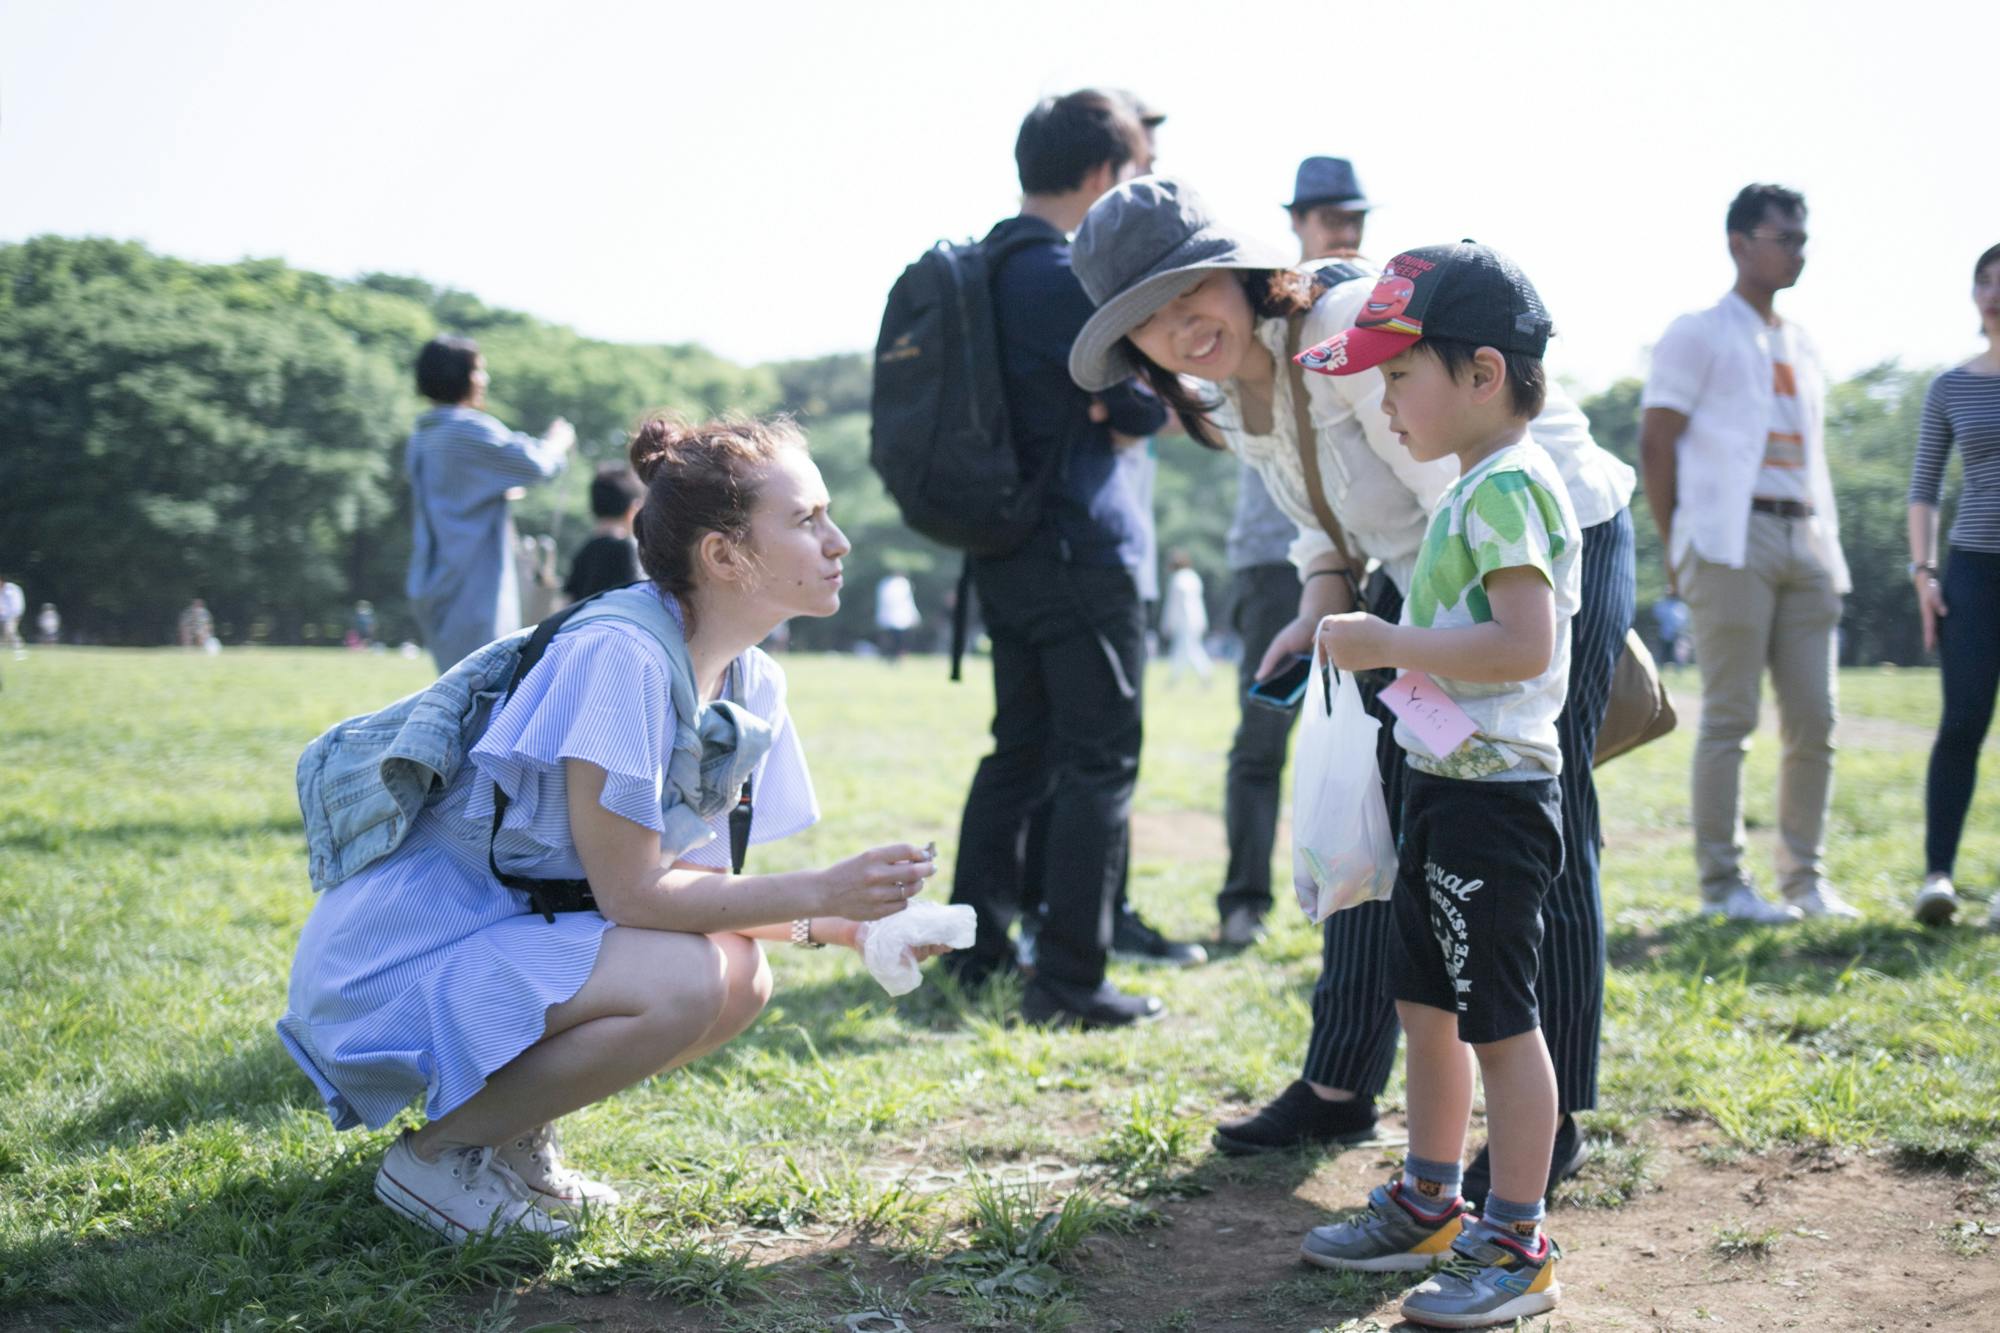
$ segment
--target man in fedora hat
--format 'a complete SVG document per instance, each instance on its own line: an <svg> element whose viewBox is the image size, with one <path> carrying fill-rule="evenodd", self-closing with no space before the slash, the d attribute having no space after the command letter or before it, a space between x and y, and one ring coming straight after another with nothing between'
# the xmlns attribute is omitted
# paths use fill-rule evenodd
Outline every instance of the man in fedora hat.
<svg viewBox="0 0 2000 1333"><path fill-rule="evenodd" d="M1144 666L1143 618L1134 575L1143 524L1116 462L1116 438L1151 436L1167 421L1159 400L1131 383L1113 384L1094 394L1078 389L1066 371L1071 344L1093 308L1071 269L1068 236L1099 196L1150 162L1150 145L1130 95L1086 89L1040 102L1023 122L1015 148L1023 196L1020 214L997 225L985 242L1003 256L991 278L1002 388L1016 450L1028 476L1057 450L1064 455L1045 500L1042 528L1019 551L971 559L971 575L991 642L995 692L994 749L978 766L962 818L953 900L976 908L978 938L951 966L962 982L979 983L1015 963L1009 936L1025 878L1039 878L1045 908L1022 1012L1031 1022L1120 1027L1161 1013L1157 997L1124 993L1104 979L1141 744L1139 688ZM1023 865L1028 819L1045 802L1048 812L1040 866Z"/></svg>
<svg viewBox="0 0 2000 1333"><path fill-rule="evenodd" d="M1353 255L1360 251L1367 214L1373 206L1363 192L1351 162L1343 157L1311 156L1299 163L1292 200L1286 205L1294 234L1300 240L1303 258L1308 260Z"/></svg>

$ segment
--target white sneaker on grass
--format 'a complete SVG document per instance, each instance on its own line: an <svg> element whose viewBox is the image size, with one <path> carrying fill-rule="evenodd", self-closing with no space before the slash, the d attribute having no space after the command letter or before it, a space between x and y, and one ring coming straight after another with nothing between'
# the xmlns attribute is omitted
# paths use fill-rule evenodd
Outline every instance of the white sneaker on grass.
<svg viewBox="0 0 2000 1333"><path fill-rule="evenodd" d="M587 1177L562 1162L559 1142L552 1124L544 1124L537 1129L504 1144L497 1150L496 1158L520 1177L541 1209L569 1214L585 1208L609 1208L619 1204L622 1198L615 1188Z"/></svg>
<svg viewBox="0 0 2000 1333"><path fill-rule="evenodd" d="M491 1147L471 1147L446 1150L435 1162L424 1162L410 1147L412 1132L406 1130L385 1156L375 1178L375 1196L392 1209L459 1244L475 1237L520 1230L560 1239L574 1231L573 1224L536 1208L530 1189L513 1170L497 1160Z"/></svg>
<svg viewBox="0 0 2000 1333"><path fill-rule="evenodd" d="M1935 873L1927 876L1914 902L1913 911L1915 918L1920 924L1935 927L1948 925L1957 911L1960 901L1949 876Z"/></svg>
<svg viewBox="0 0 2000 1333"><path fill-rule="evenodd" d="M1745 885L1735 889L1723 900L1705 903L1703 909L1705 914L1730 920L1763 924L1787 924L1800 920L1803 914L1798 908L1787 904L1774 903L1761 897L1749 886Z"/></svg>
<svg viewBox="0 0 2000 1333"><path fill-rule="evenodd" d="M1840 897L1830 885L1821 881L1803 894L1789 897L1787 901L1807 919L1831 919L1854 920L1863 916L1860 911Z"/></svg>

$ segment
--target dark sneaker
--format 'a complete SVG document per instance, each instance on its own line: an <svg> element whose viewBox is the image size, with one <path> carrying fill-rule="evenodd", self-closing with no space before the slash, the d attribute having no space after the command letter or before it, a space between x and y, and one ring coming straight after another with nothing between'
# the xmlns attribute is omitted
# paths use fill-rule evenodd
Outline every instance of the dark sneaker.
<svg viewBox="0 0 2000 1333"><path fill-rule="evenodd" d="M1212 1137L1215 1148L1227 1155L1243 1156L1313 1146L1349 1145L1371 1140L1377 1131L1373 1099L1357 1097L1346 1101L1330 1101L1319 1097L1305 1080L1295 1080L1282 1094L1250 1117L1219 1124Z"/></svg>
<svg viewBox="0 0 2000 1333"><path fill-rule="evenodd" d="M1308 1262L1325 1268L1374 1272L1417 1271L1428 1268L1446 1256L1470 1220L1462 1200L1454 1200L1445 1214L1433 1216L1420 1215L1405 1199L1401 1178L1371 1191L1366 1209L1341 1222L1312 1229L1303 1241L1300 1254Z"/></svg>
<svg viewBox="0 0 2000 1333"><path fill-rule="evenodd" d="M1559 1303L1562 1289L1555 1275L1562 1252L1545 1233L1536 1253L1508 1237L1495 1236L1483 1228L1468 1227L1452 1244L1450 1260L1444 1268L1408 1293L1400 1306L1403 1319L1425 1326L1452 1329L1481 1328L1547 1313Z"/></svg>
<svg viewBox="0 0 2000 1333"><path fill-rule="evenodd" d="M1029 982L1023 996L1022 1015L1026 1021L1041 1026L1078 1026L1089 1029L1121 1027L1161 1017L1165 1009L1158 997L1125 993L1106 981L1092 991L1038 976Z"/></svg>
<svg viewBox="0 0 2000 1333"><path fill-rule="evenodd" d="M1240 907L1231 910L1221 922L1219 936L1221 943L1227 946L1242 948L1250 947L1265 938L1267 932L1260 914L1247 907Z"/></svg>
<svg viewBox="0 0 2000 1333"><path fill-rule="evenodd" d="M1589 1160L1592 1154L1591 1143L1583 1135L1573 1115L1565 1115L1559 1123L1553 1145L1550 1170L1545 1195L1553 1193L1556 1184L1576 1174ZM1461 1194L1475 1211L1483 1210L1490 1189L1491 1171L1489 1149L1483 1145L1464 1173Z"/></svg>
<svg viewBox="0 0 2000 1333"><path fill-rule="evenodd" d="M1198 943L1173 941L1148 924L1134 911L1128 909L1118 913L1114 926L1111 953L1124 960L1186 967L1199 966L1208 960L1207 951Z"/></svg>

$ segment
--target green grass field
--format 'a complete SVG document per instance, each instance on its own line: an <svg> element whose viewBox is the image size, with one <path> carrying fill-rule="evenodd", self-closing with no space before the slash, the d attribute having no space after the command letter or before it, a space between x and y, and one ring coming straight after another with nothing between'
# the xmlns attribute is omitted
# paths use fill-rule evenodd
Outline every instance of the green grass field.
<svg viewBox="0 0 2000 1333"><path fill-rule="evenodd" d="M891 1002L848 954L773 950L779 994L761 1023L715 1058L578 1114L566 1127L572 1157L626 1184L635 1201L563 1249L516 1241L443 1249L372 1201L369 1180L387 1134L335 1133L273 1037L297 929L311 907L291 780L298 749L324 726L425 683L425 663L332 651L128 652L53 650L0 669L0 1327L304 1329L523 1328L541 1296L604 1293L657 1310L660 1327L805 1330L845 1311L883 1310L919 1327L1113 1327L1087 1312L1101 1272L1093 1247L1161 1223L1163 1207L1231 1178L1206 1145L1210 1118L1282 1088L1304 1047L1317 935L1283 902L1273 937L1258 949L1180 974L1116 970L1164 995L1172 1017L1142 1033L1052 1034L1009 1025L1004 994L969 1006L934 984ZM1615 1146L1565 1201L1611 1207L1645 1187L1649 1143L1660 1125L1700 1125L1717 1156L1865 1149L1990 1201L2000 1166L2000 937L1969 926L1927 933L1909 923L1936 676L1914 672L1847 672L1830 870L1866 921L1761 931L1696 921L1684 810L1689 737L1682 732L1605 770L1606 907L1612 933L1601 1109L1590 1123ZM937 661L785 660L826 821L754 857L753 869L797 868L891 839L937 840L948 868L966 783L985 745L990 695L981 662L954 688ZM1221 864L1221 759L1235 717L1223 676L1204 689L1150 687L1133 897L1169 931L1210 937ZM1959 868L1975 926L2000 875L2000 768L1989 765ZM1334 1324L1376 1307L1385 1288L1327 1279L1294 1291L1267 1326ZM1757 865L1768 872L1775 743L1766 733L1748 763ZM1977 1222L1963 1248L1977 1255L1994 1231Z"/></svg>

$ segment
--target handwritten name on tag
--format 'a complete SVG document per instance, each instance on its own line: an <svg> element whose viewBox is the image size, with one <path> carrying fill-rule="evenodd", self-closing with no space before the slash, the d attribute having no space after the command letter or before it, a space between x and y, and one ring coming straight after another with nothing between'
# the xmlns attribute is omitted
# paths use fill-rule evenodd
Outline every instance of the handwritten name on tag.
<svg viewBox="0 0 2000 1333"><path fill-rule="evenodd" d="M1450 755L1477 731L1477 723L1423 671L1407 671L1381 692L1380 699L1409 729L1434 757L1441 759Z"/></svg>

